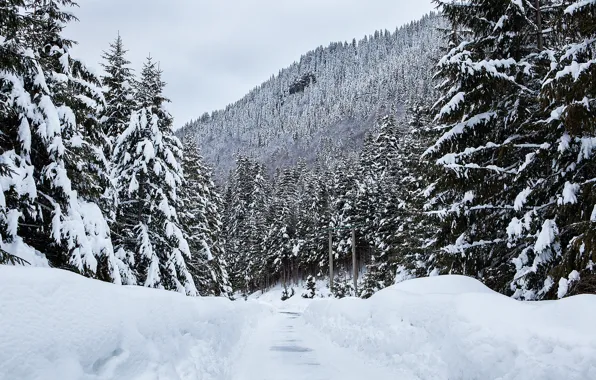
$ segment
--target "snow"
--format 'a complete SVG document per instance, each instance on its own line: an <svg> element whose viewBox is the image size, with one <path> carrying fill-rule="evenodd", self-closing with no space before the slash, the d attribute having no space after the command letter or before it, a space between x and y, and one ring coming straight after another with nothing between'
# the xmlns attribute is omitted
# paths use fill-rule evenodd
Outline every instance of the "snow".
<svg viewBox="0 0 596 380"><path fill-rule="evenodd" d="M468 119L459 123L455 124L449 131L445 133L438 139L434 145L429 148L424 152L423 157L431 154L439 150L445 142L449 141L454 137L462 134L469 129L472 129L477 126L486 123L491 119L497 115L493 112L488 112L476 115L475 115ZM440 163L440 160L437 161Z"/></svg>
<svg viewBox="0 0 596 380"><path fill-rule="evenodd" d="M407 280L380 291L367 300L352 298L337 299L327 298L325 280L317 281L317 292L326 298L304 299L296 288L295 296L284 302L280 301L283 288L279 285L264 293L250 294L247 302L215 298L186 297L177 293L139 287L119 286L85 278L62 270L43 268L0 266L0 379L89 380L110 379L142 380L146 379L175 380L205 379L238 380L363 379L394 380L500 379L583 380L596 378L596 332L593 328L593 316L596 311L596 295L574 296L557 301L520 302L494 292L476 280L461 276L441 276ZM564 287L580 279L574 270L565 281Z"/></svg>
<svg viewBox="0 0 596 380"><path fill-rule="evenodd" d="M550 247L554 243L555 239L558 234L558 228L554 220L549 219L544 222L540 233L539 234L535 244L534 250L539 253L543 252L545 250Z"/></svg>
<svg viewBox="0 0 596 380"><path fill-rule="evenodd" d="M568 275L569 279L564 278L560 278L559 283L557 295L559 299L565 297L567 294L570 286L575 282L579 281L580 277L580 273L575 270L574 270Z"/></svg>
<svg viewBox="0 0 596 380"><path fill-rule="evenodd" d="M522 210L527 201L527 197L530 195L532 191L531 188L527 187L522 192L517 195L515 200L514 203L514 209L517 211Z"/></svg>
<svg viewBox="0 0 596 380"><path fill-rule="evenodd" d="M385 368L394 375L390 379L461 379L491 379L510 380L534 379L549 380L570 379L584 380L596 378L596 333L593 328L592 317L596 311L596 296L588 295L576 296L557 301L539 302L520 302L494 292L475 280L460 276L440 276L406 281L382 290L367 300L348 298L340 300L314 300L304 312L304 318L318 333L336 344L358 354L361 359Z"/></svg>
<svg viewBox="0 0 596 380"><path fill-rule="evenodd" d="M596 138L590 137L585 137L580 139L581 146L580 148L580 152L578 156L578 163L582 161L583 160L587 160L591 159L592 153L595 148L596 150Z"/></svg>
<svg viewBox="0 0 596 380"><path fill-rule="evenodd" d="M569 6L565 9L564 13L573 15L576 12L581 9L590 5L594 5L596 4L596 0L582 0L576 2Z"/></svg>
<svg viewBox="0 0 596 380"><path fill-rule="evenodd" d="M246 336L258 320L271 315L271 308L259 303L233 302L223 298L201 298L187 297L177 293L139 287L118 286L84 278L72 273L56 269L0 266L0 369L0 379L89 380L103 379L124 380L159 379L228 379L236 351L240 348Z"/></svg>
<svg viewBox="0 0 596 380"><path fill-rule="evenodd" d="M474 191L467 191L464 195L464 197L462 201L463 204L470 203L472 203L475 197Z"/></svg>
<svg viewBox="0 0 596 380"><path fill-rule="evenodd" d="M558 150L560 153L564 153L570 147L571 139L570 135L566 132L561 136L559 145Z"/></svg>
<svg viewBox="0 0 596 380"><path fill-rule="evenodd" d="M4 242L0 240L0 248L11 254L20 258L26 261L30 265L36 267L49 267L49 263L45 255L37 251L25 243L23 241L21 237L17 236L13 236L13 241L9 243Z"/></svg>
<svg viewBox="0 0 596 380"><path fill-rule="evenodd" d="M514 237L521 236L523 232L524 225L522 220L518 219L517 217L513 217L513 218L507 228L507 235L508 235L510 239Z"/></svg>
<svg viewBox="0 0 596 380"><path fill-rule="evenodd" d="M367 379L384 380L394 380L394 375L390 370L370 363L362 359L357 353L345 348L338 347L304 322L300 308L296 308L292 305L284 305L275 316L260 323L240 356L237 364L232 373L232 380L305 380L328 379L357 380Z"/></svg>
<svg viewBox="0 0 596 380"><path fill-rule="evenodd" d="M445 115L449 115L455 110L458 108L459 104L463 103L465 99L465 93L463 92L458 92L458 93L454 95L452 99L447 102L446 105L441 108L440 112L436 115L435 120L439 120L445 116Z"/></svg>
<svg viewBox="0 0 596 380"><path fill-rule="evenodd" d="M580 191L580 185L578 184L571 183L567 181L564 186L564 188L562 193L562 197L559 198L558 205L573 204L577 203L577 198L576 194Z"/></svg>
<svg viewBox="0 0 596 380"><path fill-rule="evenodd" d="M565 278L561 278L559 281L557 295L559 299L564 297L567 294L568 290L568 280Z"/></svg>

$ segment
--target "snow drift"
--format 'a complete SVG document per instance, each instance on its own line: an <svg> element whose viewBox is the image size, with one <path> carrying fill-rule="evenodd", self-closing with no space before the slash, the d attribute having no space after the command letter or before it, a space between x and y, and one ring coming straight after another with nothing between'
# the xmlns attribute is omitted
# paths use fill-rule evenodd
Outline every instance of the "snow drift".
<svg viewBox="0 0 596 380"><path fill-rule="evenodd" d="M557 301L531 302L520 302L491 291L478 281L460 276L441 276L406 281L380 291L368 300L349 298L338 300L314 300L304 313L306 321L338 345L356 350L369 360L391 368L399 379L497 379L501 380L596 379L596 331L593 327L596 313L596 296L587 295L571 297Z"/></svg>
<svg viewBox="0 0 596 380"><path fill-rule="evenodd" d="M0 266L0 380L41 379L45 380L104 379L219 379L227 377L233 354L242 344L244 334L264 315L270 315L271 309L256 303L234 302L221 298L194 298L171 292L137 287L118 286L84 278L72 273L55 269Z"/></svg>

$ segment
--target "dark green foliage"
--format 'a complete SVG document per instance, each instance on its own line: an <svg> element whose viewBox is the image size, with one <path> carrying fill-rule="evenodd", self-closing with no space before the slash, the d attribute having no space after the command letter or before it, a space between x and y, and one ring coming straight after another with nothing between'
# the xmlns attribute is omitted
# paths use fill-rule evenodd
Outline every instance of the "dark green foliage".
<svg viewBox="0 0 596 380"><path fill-rule="evenodd" d="M295 294L294 288L290 288L289 292L287 287L284 287L284 289L282 292L281 300L284 301L285 301L294 296Z"/></svg>
<svg viewBox="0 0 596 380"><path fill-rule="evenodd" d="M334 285L332 290L332 294L333 294L335 298L343 298L351 296L354 296L354 288L351 280L341 279L336 280L338 281L334 281Z"/></svg>
<svg viewBox="0 0 596 380"><path fill-rule="evenodd" d="M316 281L314 276L310 275L307 278L305 285L305 292L303 292L302 297L305 298L311 299L315 298L316 294Z"/></svg>
<svg viewBox="0 0 596 380"><path fill-rule="evenodd" d="M183 139L184 155L182 163L185 180L180 192L181 203L185 206L178 212L181 225L192 256L186 261L200 295L205 296L221 296L232 297L232 291L228 279L224 257L221 214L223 210L222 202L211 178L210 170L204 165L195 141L191 138Z"/></svg>
<svg viewBox="0 0 596 380"><path fill-rule="evenodd" d="M105 153L110 161L113 148L111 145L115 143L117 138L122 134L127 127L130 121L130 117L135 107L135 103L133 90L134 80L130 63L125 56L126 52L121 38L119 34L115 41L111 43L108 51L103 54L104 63L101 64L105 71L105 75L101 78L104 90L106 105L101 118L102 126L111 143Z"/></svg>
<svg viewBox="0 0 596 380"><path fill-rule="evenodd" d="M119 206L115 227L115 242L121 257L131 264L136 283L149 287L163 288L193 295L198 294L195 285L186 263L191 256L189 245L182 231L178 211L184 207L177 194L183 182L182 157L182 147L180 141L172 133L172 118L162 105L168 101L163 94L164 83L161 79L161 71L149 57L143 68L141 79L137 86L137 104L139 108L132 113L130 125L118 138L114 152L115 178L118 184Z"/></svg>

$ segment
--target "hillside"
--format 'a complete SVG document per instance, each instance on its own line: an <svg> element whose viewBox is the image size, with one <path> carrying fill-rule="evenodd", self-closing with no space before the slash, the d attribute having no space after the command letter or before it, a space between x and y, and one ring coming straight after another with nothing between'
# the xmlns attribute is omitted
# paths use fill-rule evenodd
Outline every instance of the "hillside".
<svg viewBox="0 0 596 380"><path fill-rule="evenodd" d="M358 41L331 43L326 49L321 46L303 55L301 59L268 80L235 103L221 110L206 114L182 128L177 135L190 135L195 137L207 162L216 168L216 177L220 178L233 169L236 154L248 155L272 169L293 164L301 157L310 163L318 158L323 161L361 149L365 132L374 127L379 111L390 108L400 116L405 104L433 98L432 75L441 44L440 17L431 13L420 20L401 27L392 33L388 31L379 31Z"/></svg>

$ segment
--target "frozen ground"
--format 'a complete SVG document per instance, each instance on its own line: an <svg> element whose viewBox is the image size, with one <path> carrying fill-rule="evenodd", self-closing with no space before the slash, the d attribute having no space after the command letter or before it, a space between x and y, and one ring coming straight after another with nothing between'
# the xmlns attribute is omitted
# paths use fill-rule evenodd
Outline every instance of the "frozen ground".
<svg viewBox="0 0 596 380"><path fill-rule="evenodd" d="M296 296L285 302L280 302L281 288L250 296L248 302L183 297L179 294L136 287L121 287L86 279L68 272L44 268L0 267L0 380L28 379L58 380L93 379L160 380L302 380L349 380L354 379L399 380L492 380L596 379L596 332L592 325L596 312L596 296L579 296L552 302L522 303L492 292L476 281L456 275L408 281L381 291L368 300L301 299L296 288Z"/></svg>

